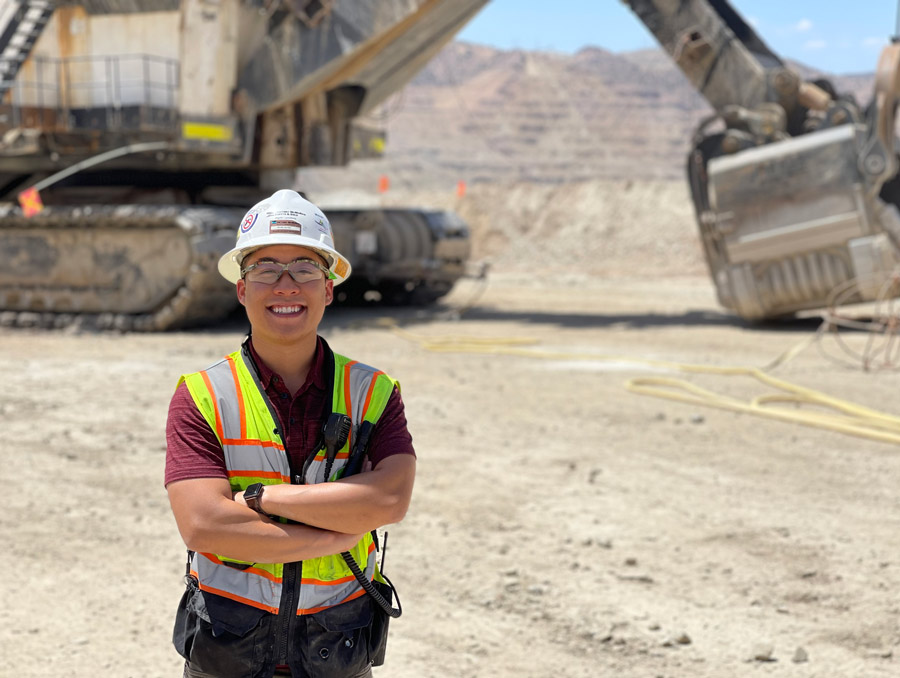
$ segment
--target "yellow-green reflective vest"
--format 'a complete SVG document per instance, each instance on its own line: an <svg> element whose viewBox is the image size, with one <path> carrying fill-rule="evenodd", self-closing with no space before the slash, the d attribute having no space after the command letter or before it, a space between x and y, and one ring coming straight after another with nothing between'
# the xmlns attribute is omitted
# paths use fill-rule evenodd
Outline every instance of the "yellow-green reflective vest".
<svg viewBox="0 0 900 678"><path fill-rule="evenodd" d="M279 429L243 349L234 352L205 370L181 377L194 401L222 445L232 491L242 491L253 483L274 484L291 482L291 470ZM281 603L284 565L280 563L248 563L209 553L193 553L190 558L190 572L197 580L201 590L277 614ZM381 415L397 382L382 372L334 353L334 370L332 411L348 415L353 423L349 438L334 460L330 480L340 479L360 424L365 420L375 424ZM365 593L340 554L303 560L297 614L310 614L358 598ZM368 578L382 580L376 566L375 543L368 533L349 551ZM304 480L306 484L323 482L325 452L321 451L308 467Z"/></svg>

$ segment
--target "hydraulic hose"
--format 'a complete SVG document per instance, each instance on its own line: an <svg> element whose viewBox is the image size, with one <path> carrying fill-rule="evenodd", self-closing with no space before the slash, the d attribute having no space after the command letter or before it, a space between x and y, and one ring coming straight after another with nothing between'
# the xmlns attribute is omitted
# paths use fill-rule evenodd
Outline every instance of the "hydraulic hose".
<svg viewBox="0 0 900 678"><path fill-rule="evenodd" d="M580 360L626 364L673 372L749 377L776 389L778 393L763 395L746 402L709 391L682 379L671 377L639 377L628 380L624 387L634 393L734 411L827 430L886 443L900 444L900 417L856 404L770 375L766 371L789 361L815 341L816 337L812 337L793 347L764 368L703 365L648 359L622 355L605 355L583 352L570 352L526 347L538 342L524 338L424 337L400 328L393 319L382 319L381 324L397 335L429 351L502 355L549 360ZM792 407L773 407L772 404L813 405L825 408L831 412L802 411Z"/></svg>

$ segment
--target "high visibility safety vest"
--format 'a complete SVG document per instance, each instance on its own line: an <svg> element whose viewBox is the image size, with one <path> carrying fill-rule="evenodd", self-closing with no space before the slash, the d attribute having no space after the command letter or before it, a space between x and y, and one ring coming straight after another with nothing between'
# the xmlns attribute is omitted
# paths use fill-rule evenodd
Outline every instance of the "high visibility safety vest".
<svg viewBox="0 0 900 678"><path fill-rule="evenodd" d="M194 401L222 445L232 491L240 491L257 482L267 485L292 482L292 473L275 412L267 400L249 355L249 348L243 347L205 370L182 377ZM340 554L304 560L297 573L296 564L256 563L236 560L209 553L193 553L190 557L190 572L197 580L201 590L276 614L281 607L284 587L290 588L284 604L296 597L297 615L311 614L357 598L366 594ZM333 355L333 388L332 411L348 415L353 423L350 435L334 459L329 480L340 479L359 427L364 420L375 424L383 412L397 382L382 372L332 352L323 341L327 365ZM371 534L366 534L350 552L367 578L383 581L377 571L375 545ZM325 450L320 450L308 466L303 480L305 484L324 482ZM299 575L299 597L295 592Z"/></svg>

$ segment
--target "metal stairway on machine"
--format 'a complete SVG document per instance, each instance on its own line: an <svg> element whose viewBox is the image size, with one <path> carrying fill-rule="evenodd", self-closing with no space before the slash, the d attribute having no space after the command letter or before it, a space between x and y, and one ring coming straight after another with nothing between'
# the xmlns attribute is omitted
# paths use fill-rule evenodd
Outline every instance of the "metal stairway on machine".
<svg viewBox="0 0 900 678"><path fill-rule="evenodd" d="M33 47L53 13L54 5L53 0L11 0L4 8L0 9L0 98L10 89L19 70L30 54Z"/></svg>

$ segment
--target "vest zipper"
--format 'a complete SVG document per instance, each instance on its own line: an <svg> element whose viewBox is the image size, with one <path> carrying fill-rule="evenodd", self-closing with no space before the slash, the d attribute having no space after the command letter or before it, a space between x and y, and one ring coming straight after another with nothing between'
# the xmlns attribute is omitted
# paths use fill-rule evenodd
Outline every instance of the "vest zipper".
<svg viewBox="0 0 900 678"><path fill-rule="evenodd" d="M288 648L294 622L296 620L299 603L302 568L302 561L283 564L282 573L282 593L279 607L278 626L276 637L278 646L277 651L278 658L277 663L288 664ZM301 484L295 474L290 457L285 449L284 453L287 461L291 484ZM280 420L272 407L274 418L278 425L277 431L283 430ZM264 399L268 403L268 399L264 395Z"/></svg>
<svg viewBox="0 0 900 678"><path fill-rule="evenodd" d="M294 621L297 617L300 594L302 566L303 560L290 563L284 563L282 570L282 593L279 605L279 612L277 621L276 644L277 642L276 659L276 664L288 664L288 647ZM288 464L291 475L292 481L296 479L288 456ZM295 481L291 484L300 484Z"/></svg>
<svg viewBox="0 0 900 678"><path fill-rule="evenodd" d="M288 650L293 624L296 618L299 604L302 567L302 561L283 564L282 573L282 593L279 607L277 639L277 663L288 664ZM291 480L291 484L300 484L294 470L290 457L285 448L285 454ZM276 431L283 430L277 415L273 410L273 416L278 424ZM264 397L268 404L268 399Z"/></svg>
<svg viewBox="0 0 900 678"><path fill-rule="evenodd" d="M300 590L299 576L302 566L302 561L283 564L282 581L282 594L280 602L277 624L278 629L276 635L277 649L276 664L288 664L288 647L291 634L293 620L297 617Z"/></svg>
<svg viewBox="0 0 900 678"><path fill-rule="evenodd" d="M300 593L300 575L302 571L302 560L291 563L284 563L282 570L282 593L279 604L279 611L277 619L276 644L276 664L288 664L288 648L293 622L297 615ZM260 381L259 370L247 345L249 338L242 346L242 353L246 360L245 364L252 366L249 372L276 426L272 433L285 445L283 424L277 411L270 401ZM302 484L302 480L296 474L286 447L283 452L292 484Z"/></svg>

